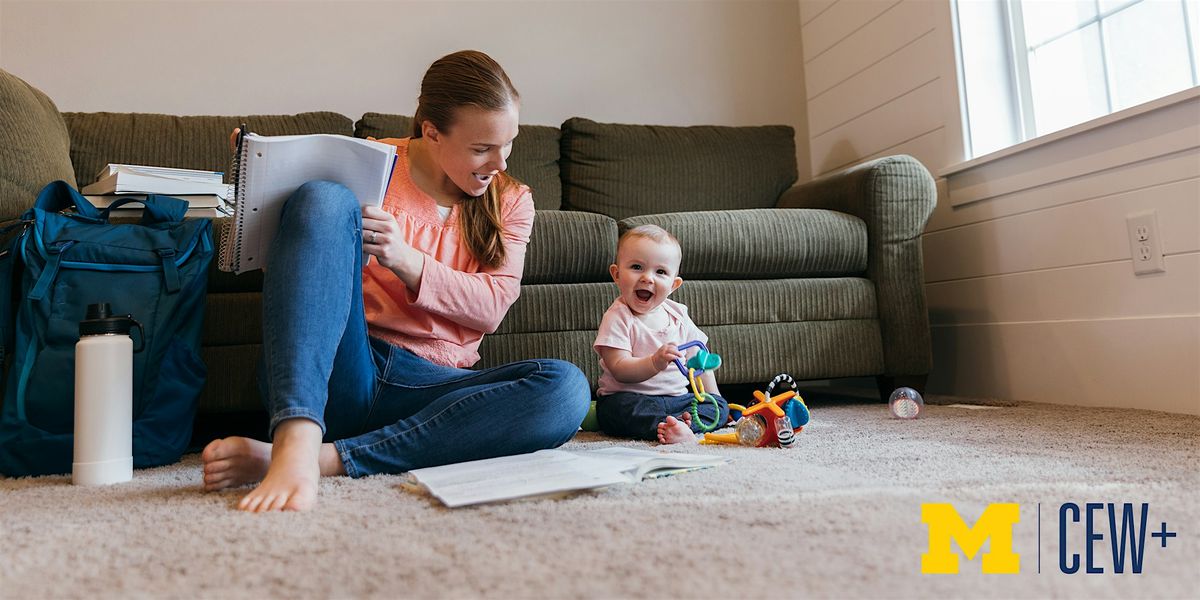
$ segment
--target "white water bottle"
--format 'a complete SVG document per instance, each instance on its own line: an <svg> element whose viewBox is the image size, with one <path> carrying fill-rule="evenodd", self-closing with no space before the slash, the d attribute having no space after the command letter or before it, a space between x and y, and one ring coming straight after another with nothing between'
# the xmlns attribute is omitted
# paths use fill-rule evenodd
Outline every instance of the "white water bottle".
<svg viewBox="0 0 1200 600"><path fill-rule="evenodd" d="M130 332L135 325L141 332L141 325L129 315L111 316L109 303L88 305L86 317L79 325L80 339L75 348L75 408L72 483L79 485L105 485L132 480L133 360L134 347Z"/></svg>

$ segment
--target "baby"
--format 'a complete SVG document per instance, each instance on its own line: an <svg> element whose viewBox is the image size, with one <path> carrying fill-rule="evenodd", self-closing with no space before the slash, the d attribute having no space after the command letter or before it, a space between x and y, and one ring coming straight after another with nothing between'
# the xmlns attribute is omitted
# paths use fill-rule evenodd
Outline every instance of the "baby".
<svg viewBox="0 0 1200 600"><path fill-rule="evenodd" d="M604 314L593 348L599 354L601 367L596 414L601 429L609 435L659 441L665 444L695 442L701 424L694 421L690 412L694 397L689 390L689 381L674 364L674 358L686 362L686 357L676 347L691 340L707 341L707 337L688 317L686 307L667 298L683 281L677 275L682 256L680 244L670 233L655 225L644 225L625 231L618 243L616 264L610 265L610 272L619 289L619 296ZM723 426L728 418L728 404L721 398L712 371L706 371L699 377L705 391L714 396L716 403L705 401L698 406L698 413L705 425L716 421Z"/></svg>

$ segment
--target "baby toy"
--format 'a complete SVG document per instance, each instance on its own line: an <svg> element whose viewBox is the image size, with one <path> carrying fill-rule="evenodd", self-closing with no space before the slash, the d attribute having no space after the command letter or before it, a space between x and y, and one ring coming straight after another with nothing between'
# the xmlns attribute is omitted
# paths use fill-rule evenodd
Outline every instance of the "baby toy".
<svg viewBox="0 0 1200 600"><path fill-rule="evenodd" d="M765 392L754 391L753 394L757 402L748 407L730 404L731 411L740 410L741 416L733 433L706 433L702 443L735 444L756 447L776 446L786 448L794 447L796 440L795 436L810 420L810 413L802 398L798 395L795 381L787 374L780 374L770 382ZM771 395L778 384L786 381L792 389L777 395Z"/></svg>
<svg viewBox="0 0 1200 600"><path fill-rule="evenodd" d="M925 404L920 393L914 389L909 387L900 387L893 392L889 398L889 408L893 416L900 419L915 419L919 417L923 411Z"/></svg>
<svg viewBox="0 0 1200 600"><path fill-rule="evenodd" d="M689 380L693 398L691 409L692 420L702 432L709 432L722 425L719 418L720 412L718 407L717 416L712 423L705 424L698 413L698 405L706 401L716 404L716 400L712 395L705 392L702 381L698 377L706 370L715 370L721 366L721 356L709 352L707 346L699 340L694 340L678 346L677 349L681 352L689 348L696 347L701 348L687 363L687 367L678 359L674 359L674 363L683 375Z"/></svg>

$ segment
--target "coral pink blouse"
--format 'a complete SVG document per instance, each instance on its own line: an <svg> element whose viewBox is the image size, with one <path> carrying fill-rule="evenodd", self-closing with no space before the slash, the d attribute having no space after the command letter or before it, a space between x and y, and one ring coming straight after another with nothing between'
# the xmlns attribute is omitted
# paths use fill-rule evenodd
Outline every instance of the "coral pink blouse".
<svg viewBox="0 0 1200 600"><path fill-rule="evenodd" d="M394 215L406 241L425 256L420 288L414 293L390 270L373 260L362 270L365 314L370 334L406 349L437 364L464 368L472 365L480 359L477 350L484 333L494 332L519 294L525 253L534 218L534 206L529 188L525 185L513 186L502 197L502 218L506 263L496 268L482 268L470 252L460 234L458 205L454 207L444 224L438 212L436 201L413 184L408 165L408 138L378 140L397 146L397 159L383 205L384 209Z"/></svg>

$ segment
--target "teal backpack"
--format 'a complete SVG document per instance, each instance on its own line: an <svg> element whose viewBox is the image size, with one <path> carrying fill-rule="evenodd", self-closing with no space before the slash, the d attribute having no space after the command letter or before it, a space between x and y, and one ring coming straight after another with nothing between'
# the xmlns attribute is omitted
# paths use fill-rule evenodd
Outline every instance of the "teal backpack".
<svg viewBox="0 0 1200 600"><path fill-rule="evenodd" d="M74 347L79 338L78 326L89 304L110 303L114 314L129 314L142 325L143 334L133 342L142 349L133 355L133 460L136 468L176 463L190 442L195 411L207 372L198 355L208 273L213 254L212 223L209 219L183 219L188 203L165 196L148 196L140 223L109 223L109 211L130 201L123 199L100 211L66 182L56 181L43 188L35 204L12 228L22 229L0 256L0 353L5 367L3 407L0 411L0 473L12 477L71 472L74 418Z"/></svg>

